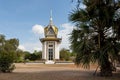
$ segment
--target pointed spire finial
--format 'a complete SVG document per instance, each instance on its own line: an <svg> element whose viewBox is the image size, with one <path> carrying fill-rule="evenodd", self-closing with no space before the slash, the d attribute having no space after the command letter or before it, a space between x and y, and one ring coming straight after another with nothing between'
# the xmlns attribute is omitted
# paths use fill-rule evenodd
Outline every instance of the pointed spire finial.
<svg viewBox="0 0 120 80"><path fill-rule="evenodd" d="M50 19L52 22L52 9L50 12Z"/></svg>
<svg viewBox="0 0 120 80"><path fill-rule="evenodd" d="M53 23L52 18L52 9L50 12L50 25L54 24Z"/></svg>

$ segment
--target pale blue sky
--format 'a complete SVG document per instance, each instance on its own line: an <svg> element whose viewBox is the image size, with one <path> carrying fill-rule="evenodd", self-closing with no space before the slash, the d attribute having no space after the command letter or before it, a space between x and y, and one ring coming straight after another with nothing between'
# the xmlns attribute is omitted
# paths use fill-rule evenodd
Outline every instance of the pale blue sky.
<svg viewBox="0 0 120 80"><path fill-rule="evenodd" d="M33 32L32 29L37 23L37 25L41 25L43 27L47 25L48 25L50 16L50 10L52 10L53 16L53 21L56 26L58 26L60 32L65 32L66 35L69 31L68 30L72 30L71 28L69 29L69 27L70 27L72 26L68 20L68 17L72 9L75 8L74 4L70 1L72 0L0 0L0 34L4 34L6 37L7 38L18 38L21 46L25 48L25 50L32 51L36 49L39 50L41 50L41 43L39 41L39 37L43 37L41 33L40 36L38 32L38 34L34 34L34 30ZM68 45L66 41L66 45L65 43L61 43L63 44L62 47L68 48ZM67 42L67 40L65 36L60 35L63 39L64 37ZM66 33L66 29L68 31L67 33ZM64 42L64 39L63 40Z"/></svg>

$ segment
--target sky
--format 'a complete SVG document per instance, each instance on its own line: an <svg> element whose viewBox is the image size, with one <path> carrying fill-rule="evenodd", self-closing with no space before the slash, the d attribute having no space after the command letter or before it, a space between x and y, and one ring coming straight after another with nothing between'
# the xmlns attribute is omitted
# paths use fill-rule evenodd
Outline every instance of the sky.
<svg viewBox="0 0 120 80"><path fill-rule="evenodd" d="M39 39L44 37L44 27L45 27L49 24L50 14L51 9L52 11L52 16L54 25L55 25L59 28L58 37L62 38L62 43L61 41L60 49L64 48L69 49L70 44L69 39L70 34L73 29L73 25L68 19L70 12L75 8L75 4L70 1L72 0L0 0L0 34L4 34L5 35L7 39L15 38L19 39L19 49L24 50L22 51L27 51L32 52L35 50L42 50L42 45Z"/></svg>

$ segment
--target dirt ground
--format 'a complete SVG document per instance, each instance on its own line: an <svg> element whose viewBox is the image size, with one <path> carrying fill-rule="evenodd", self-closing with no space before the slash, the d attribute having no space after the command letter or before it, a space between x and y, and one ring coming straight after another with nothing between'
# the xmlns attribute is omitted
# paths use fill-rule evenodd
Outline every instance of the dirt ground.
<svg viewBox="0 0 120 80"><path fill-rule="evenodd" d="M113 77L105 77L93 76L93 74L95 70L96 66L93 66L89 69L84 69L80 67L79 68L77 67L73 64L48 64L50 65L44 64L25 64L21 63L19 64L14 64L16 65L16 69L11 73L0 73L0 80L120 80L120 73L119 69L118 71L114 73Z"/></svg>

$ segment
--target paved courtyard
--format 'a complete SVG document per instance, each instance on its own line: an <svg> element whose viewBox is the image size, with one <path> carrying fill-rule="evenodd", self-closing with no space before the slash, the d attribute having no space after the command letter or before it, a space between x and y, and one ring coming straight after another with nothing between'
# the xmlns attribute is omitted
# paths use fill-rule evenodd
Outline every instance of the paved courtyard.
<svg viewBox="0 0 120 80"><path fill-rule="evenodd" d="M52 65L38 64L24 64L20 63L22 64L14 64L16 65L16 69L12 72L14 73L0 73L0 80L120 80L120 74L116 73L112 76L114 77L107 78L103 77L93 76L94 71L96 66L92 66L92 67L89 71L88 69L86 70L82 68L79 67L78 69L74 64L56 64L54 65L50 64Z"/></svg>

